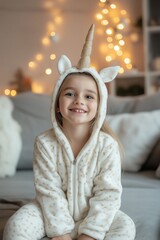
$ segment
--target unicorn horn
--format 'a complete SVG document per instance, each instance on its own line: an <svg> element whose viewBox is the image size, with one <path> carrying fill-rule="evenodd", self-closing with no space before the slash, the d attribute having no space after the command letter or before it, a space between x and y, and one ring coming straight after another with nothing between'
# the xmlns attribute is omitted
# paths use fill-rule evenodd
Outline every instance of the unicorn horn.
<svg viewBox="0 0 160 240"><path fill-rule="evenodd" d="M95 25L93 23L92 26L90 28L86 37L85 43L82 50L80 59L77 65L78 70L79 69L88 68L90 67L90 57L92 48L92 44L93 40L94 32Z"/></svg>

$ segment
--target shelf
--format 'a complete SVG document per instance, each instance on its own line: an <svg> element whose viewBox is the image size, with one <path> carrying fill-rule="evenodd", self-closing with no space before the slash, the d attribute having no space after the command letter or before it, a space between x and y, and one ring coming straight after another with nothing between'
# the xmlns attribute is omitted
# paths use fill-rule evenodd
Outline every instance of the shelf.
<svg viewBox="0 0 160 240"><path fill-rule="evenodd" d="M134 69L123 74L118 74L115 81L112 84L112 89L111 93L121 96L129 96L145 94L149 95L156 92L156 91L160 91L160 16L159 18L160 0L141 0L142 6L143 31L141 33L143 34L137 43L137 46L139 46L138 50L133 53L135 62L134 66L140 71Z"/></svg>
<svg viewBox="0 0 160 240"><path fill-rule="evenodd" d="M119 78L138 78L145 77L145 73L143 72L134 72L136 73L132 72L134 73L130 73L120 74L116 77Z"/></svg>
<svg viewBox="0 0 160 240"><path fill-rule="evenodd" d="M155 76L160 76L160 71L152 71L145 73L147 74L151 77L155 77L153 76L157 77Z"/></svg>
<svg viewBox="0 0 160 240"><path fill-rule="evenodd" d="M146 29L148 32L155 33L160 32L160 26L159 25L157 26L147 26Z"/></svg>

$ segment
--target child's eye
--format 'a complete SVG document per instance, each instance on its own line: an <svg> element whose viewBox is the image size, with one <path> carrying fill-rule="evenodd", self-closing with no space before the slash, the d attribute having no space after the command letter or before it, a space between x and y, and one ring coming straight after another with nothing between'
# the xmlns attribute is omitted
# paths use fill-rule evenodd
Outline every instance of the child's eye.
<svg viewBox="0 0 160 240"><path fill-rule="evenodd" d="M86 98L89 99L94 99L93 96L87 95Z"/></svg>
<svg viewBox="0 0 160 240"><path fill-rule="evenodd" d="M64 95L68 96L74 96L74 93L69 92Z"/></svg>

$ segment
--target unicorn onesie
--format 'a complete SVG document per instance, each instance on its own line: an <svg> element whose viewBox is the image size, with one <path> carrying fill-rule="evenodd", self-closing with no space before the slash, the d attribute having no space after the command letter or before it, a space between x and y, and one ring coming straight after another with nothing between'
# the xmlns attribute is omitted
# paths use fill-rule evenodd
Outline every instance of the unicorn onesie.
<svg viewBox="0 0 160 240"><path fill-rule="evenodd" d="M3 240L22 240L26 239L31 240L46 238L44 239L70 234L72 239L76 239L82 234L87 235L97 240L133 240L135 236L135 227L132 219L120 210L122 189L121 182L121 164L118 144L110 135L102 131L101 128L106 116L106 106L108 94L105 83L113 80L119 71L119 67L110 67L103 69L99 72L90 66L90 58L94 29L94 25L92 25L87 35L80 59L77 66L73 67L68 57L63 54L59 60L58 65L60 76L54 89L51 107L51 119L53 127L36 137L34 151L34 172L36 195L35 200L19 209L9 220L5 228ZM60 88L68 75L76 73L86 73L92 76L97 85L99 96L99 101L96 119L89 139L75 158L70 144L58 122L56 112L57 97Z"/></svg>

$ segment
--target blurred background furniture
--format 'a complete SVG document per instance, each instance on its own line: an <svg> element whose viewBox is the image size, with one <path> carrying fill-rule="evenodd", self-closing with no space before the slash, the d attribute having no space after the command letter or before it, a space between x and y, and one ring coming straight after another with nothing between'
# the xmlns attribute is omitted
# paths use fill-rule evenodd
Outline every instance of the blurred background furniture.
<svg viewBox="0 0 160 240"><path fill-rule="evenodd" d="M36 94L30 92L22 93L13 98L10 98L14 106L13 116L20 125L22 129L22 151L17 166L15 175L11 177L0 178L0 239L2 239L3 228L9 216L10 216L21 206L35 197L35 193L33 181L32 162L33 164L33 148L35 136L36 136L45 130L51 127L50 116L50 105L51 97L48 95ZM156 142L149 153L143 161L136 159L137 155L135 154L133 161L134 166L138 161L138 170L133 169L127 170L127 167L122 170L122 181L123 187L122 204L121 209L132 217L136 225L137 231L136 240L160 240L160 203L159 205L160 193L160 173L156 175L157 169L160 162L160 127L159 129L159 138L156 137ZM109 96L108 107L108 116L111 117L113 122L117 117L121 119L128 114L135 122L138 114L144 114L151 116L156 111L160 114L160 93L150 96L128 97L122 98L124 97ZM153 118L150 122L150 126L146 126L146 129L152 128L152 125L157 123ZM138 132L135 132L133 139L138 143ZM145 116L140 120L145 125ZM127 139L129 144L130 140L131 139ZM127 122L125 128L127 130ZM146 132L146 139L147 137L147 130ZM132 129L128 129L129 132Z"/></svg>

